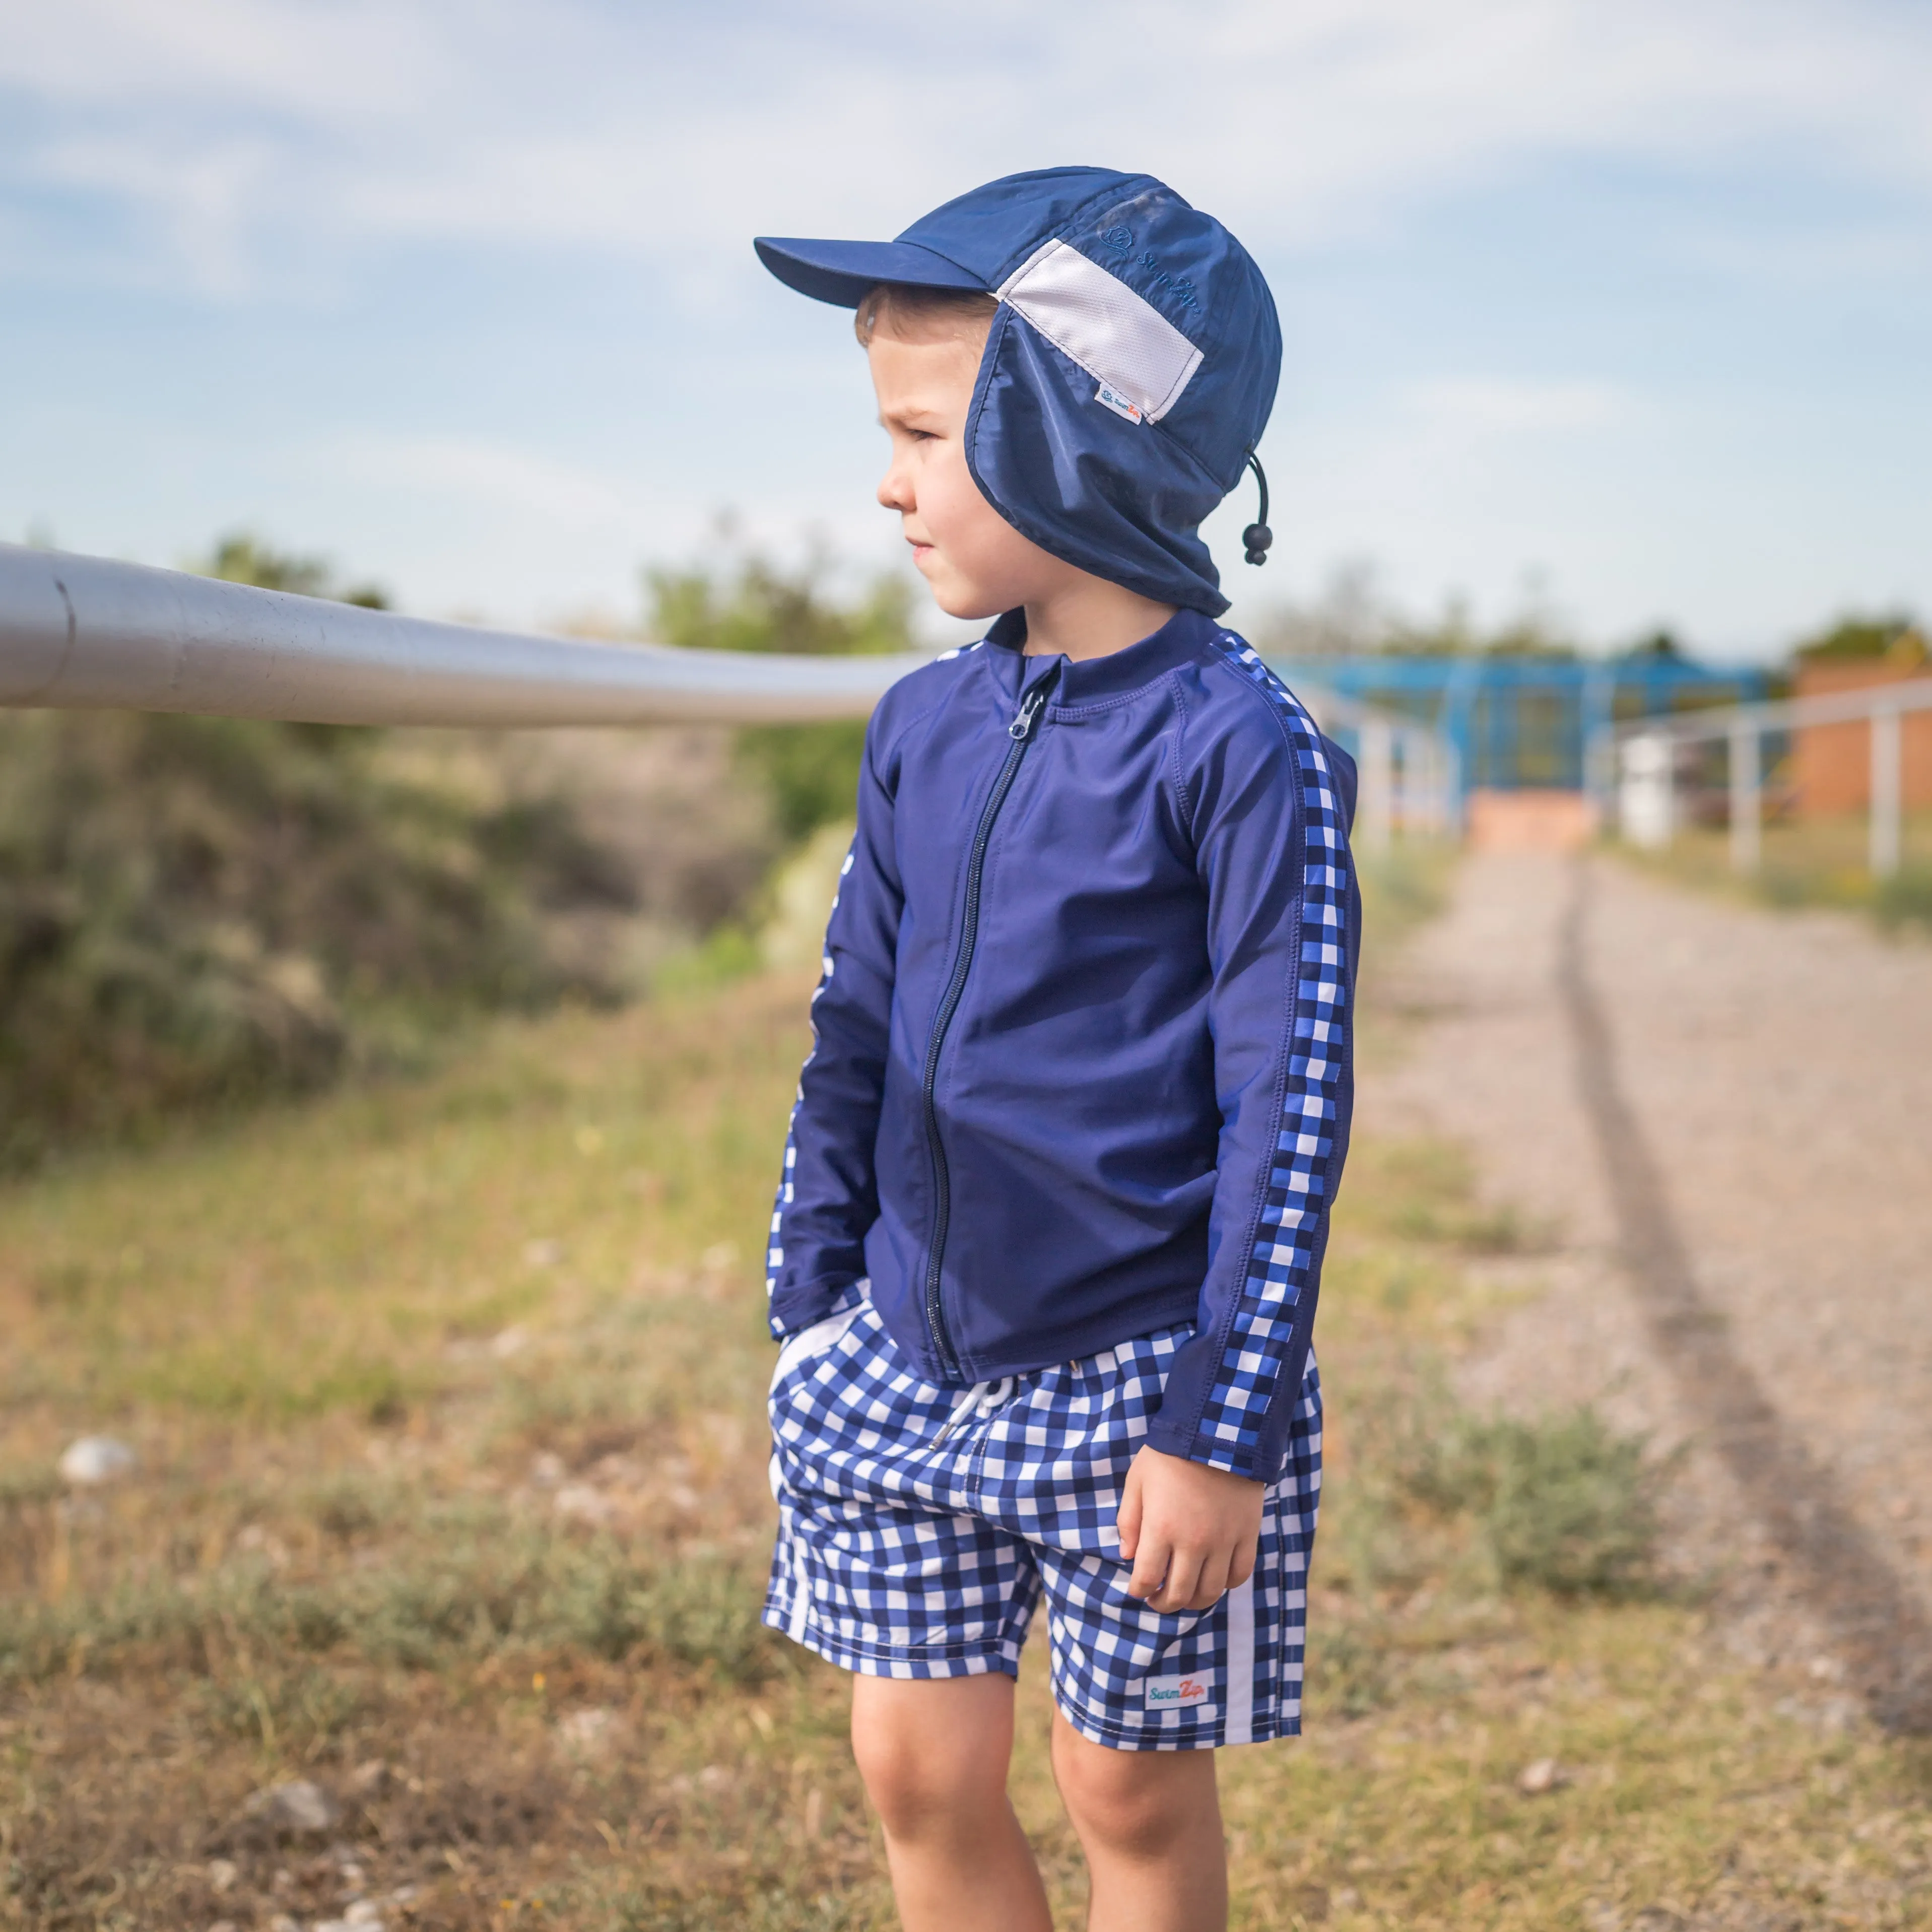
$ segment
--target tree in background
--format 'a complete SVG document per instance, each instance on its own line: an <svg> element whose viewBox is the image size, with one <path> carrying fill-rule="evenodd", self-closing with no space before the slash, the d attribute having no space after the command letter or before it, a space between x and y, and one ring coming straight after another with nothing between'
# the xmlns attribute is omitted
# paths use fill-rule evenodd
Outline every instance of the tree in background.
<svg viewBox="0 0 1932 1932"><path fill-rule="evenodd" d="M1281 603L1256 620L1253 634L1263 652L1297 657L1380 656L1425 658L1502 657L1574 659L1580 653L1534 584L1525 609L1494 630L1479 628L1463 598L1450 596L1434 619L1419 619L1402 611L1385 593L1378 568L1370 560L1356 558L1336 566L1312 601Z"/></svg>
<svg viewBox="0 0 1932 1932"><path fill-rule="evenodd" d="M345 587L338 584L333 566L324 557L276 550L251 533L235 530L220 538L209 558L190 567L198 574L237 584L332 600L378 610L391 608L389 596L381 587L369 584Z"/></svg>
<svg viewBox="0 0 1932 1932"><path fill-rule="evenodd" d="M910 628L915 590L900 574L880 572L852 596L841 598L829 587L831 562L817 549L790 571L756 550L736 548L728 523L720 531L728 549L722 562L651 568L644 572L646 634L655 640L682 647L812 655L903 652L916 648ZM806 724L748 727L737 734L739 768L767 792L779 830L788 842L802 841L819 826L853 814L865 732L859 721L833 721Z"/></svg>
<svg viewBox="0 0 1932 1932"><path fill-rule="evenodd" d="M1901 610L1881 615L1850 614L1797 646L1793 655L1799 663L1882 659L1894 662L1903 670L1923 668L1928 659L1928 640L1913 616Z"/></svg>
<svg viewBox="0 0 1932 1932"><path fill-rule="evenodd" d="M1636 662L1647 661L1659 664L1688 663L1690 656L1675 632L1667 627L1660 627L1635 640L1617 654L1624 658Z"/></svg>
<svg viewBox="0 0 1932 1932"><path fill-rule="evenodd" d="M628 989L567 945L571 919L633 909L638 895L632 869L580 822L574 800L555 784L525 782L488 738L130 712L25 711L0 716L0 1171L32 1162L67 1142L158 1127L182 1110L316 1087L350 1065L410 1056L428 1028L462 1011L536 1007L566 994L615 998ZM228 537L207 562L210 574L311 596L335 594L335 575L321 560L277 552L248 536ZM364 586L343 594L380 608L382 593Z"/></svg>

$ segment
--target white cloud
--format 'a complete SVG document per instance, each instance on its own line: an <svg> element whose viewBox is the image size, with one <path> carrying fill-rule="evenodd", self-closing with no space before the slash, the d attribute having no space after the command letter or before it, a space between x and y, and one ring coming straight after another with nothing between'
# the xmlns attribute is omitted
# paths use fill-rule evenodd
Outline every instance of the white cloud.
<svg viewBox="0 0 1932 1932"><path fill-rule="evenodd" d="M803 316L768 340L730 314L758 292L753 232L887 234L942 198L994 174L1072 159L1148 167L1230 221L1278 278L1299 357L1266 457L1281 502L1271 568L1234 575L1247 596L1333 556L1375 550L1418 604L1458 583L1494 604L1539 557L1612 629L1656 608L1738 628L1918 570L1926 417L1912 347L1932 264L1932 7L1904 0L814 0L812 5L589 0L0 0L0 278L38 285L8 321L44 380L1 426L0 506L123 542L172 556L242 514L334 548L427 608L478 600L505 614L628 596L637 557L682 554L724 502L781 545L812 518L862 559L890 553L886 519L868 506L872 463L848 339ZM568 325L552 334L537 303L492 315L508 266ZM1545 264L1531 251L1575 208L1576 248ZM569 342L587 380L557 380L553 344ZM210 321L181 296L263 311ZM1441 232L1490 255L1445 260ZM1232 555L1245 500L1216 539ZM279 335L292 297L315 310Z"/></svg>
<svg viewBox="0 0 1932 1932"><path fill-rule="evenodd" d="M1498 171L1574 154L1656 160L1795 153L1922 198L1932 187L1932 13L1869 0L1227 0L1198 5L952 2L910 16L899 5L595 9L582 0L406 0L316 7L277 0L0 0L0 88L32 104L39 132L18 140L5 172L16 195L39 184L90 188L152 220L154 242L191 284L215 293L245 287L274 230L294 223L314 248L348 252L404 239L491 238L748 274L744 241L755 228L885 230L988 174L1077 156L1151 167L1196 194L1262 248L1334 234Z"/></svg>
<svg viewBox="0 0 1932 1932"><path fill-rule="evenodd" d="M324 443L322 457L349 481L388 490L400 489L465 501L586 531L634 530L646 524L659 506L621 480L530 450L480 437L449 434L391 434L367 430Z"/></svg>

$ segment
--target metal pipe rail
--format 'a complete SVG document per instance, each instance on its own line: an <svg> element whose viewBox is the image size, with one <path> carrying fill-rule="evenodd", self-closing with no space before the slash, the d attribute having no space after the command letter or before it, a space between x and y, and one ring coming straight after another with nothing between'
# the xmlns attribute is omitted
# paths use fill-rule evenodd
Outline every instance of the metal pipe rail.
<svg viewBox="0 0 1932 1932"><path fill-rule="evenodd" d="M931 660L920 653L825 657L616 645L439 622L134 564L0 544L0 707L116 708L344 724L514 727L616 725L701 722L745 724L865 718L893 681ZM1384 848L1396 830L1454 830L1455 748L1441 734L1322 688L1304 694L1323 725L1355 731L1361 754L1360 838L1370 850Z"/></svg>
<svg viewBox="0 0 1932 1932"><path fill-rule="evenodd" d="M0 544L0 706L118 708L328 724L522 727L711 722L758 723L865 717L897 677L930 660L920 653L824 657L692 650L652 645L616 645L439 622L140 566Z"/></svg>
<svg viewBox="0 0 1932 1932"><path fill-rule="evenodd" d="M1674 828L1672 753L1677 745L1723 740L1729 745L1730 855L1734 869L1755 870L1762 852L1762 740L1766 733L1869 720L1870 772L1868 862L1874 877L1896 874L1902 857L1903 781L1901 716L1932 708L1932 676L1857 690L1636 721L1618 728L1612 736L1620 750L1622 818L1625 834L1640 844L1667 844Z"/></svg>

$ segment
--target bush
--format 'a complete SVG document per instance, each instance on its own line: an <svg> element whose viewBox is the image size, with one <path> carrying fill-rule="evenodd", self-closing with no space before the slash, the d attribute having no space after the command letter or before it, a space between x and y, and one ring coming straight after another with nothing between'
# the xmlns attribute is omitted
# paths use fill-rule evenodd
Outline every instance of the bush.
<svg viewBox="0 0 1932 1932"><path fill-rule="evenodd" d="M1918 865L1904 868L1879 882L1874 897L1874 910L1881 926L1891 931L1910 924L1932 928L1932 866Z"/></svg>
<svg viewBox="0 0 1932 1932"><path fill-rule="evenodd" d="M775 851L768 812L746 806L720 732L516 734L394 731L142 714L28 712L0 716L0 1169L20 1167L75 1141L152 1129L179 1112L316 1088L352 1065L408 1064L449 1021L477 1011L538 1009L566 997L614 1000L646 985L653 958L741 914ZM339 589L328 566L236 535L222 541L207 566L214 574L272 589L382 605L375 587ZM816 783L808 768L785 780L794 812Z"/></svg>
<svg viewBox="0 0 1932 1932"><path fill-rule="evenodd" d="M1616 1434L1588 1406L1534 1420L1459 1418L1416 1456L1408 1472L1411 1491L1438 1509L1472 1516L1498 1576L1506 1585L1533 1585L1562 1595L1635 1596L1654 1588L1662 1469L1646 1460L1642 1439Z"/></svg>
<svg viewBox="0 0 1932 1932"><path fill-rule="evenodd" d="M816 554L790 572L753 550L731 555L720 568L699 564L646 572L647 633L656 640L682 647L810 655L898 652L914 648L910 629L914 590L902 576L887 573L875 577L855 600L840 602L827 592L827 560ZM736 736L739 767L768 794L781 832L789 842L802 842L821 824L852 816L863 745L864 725L854 720L746 728Z"/></svg>
<svg viewBox="0 0 1932 1932"><path fill-rule="evenodd" d="M152 1120L173 1108L315 1087L335 1075L362 1044L357 1020L385 1002L427 1010L535 1006L570 992L601 998L613 991L559 956L545 920L554 908L626 908L632 888L620 866L581 832L562 797L476 799L441 775L398 767L380 732L141 714L25 712L0 721L0 1163L17 1166L58 1142Z"/></svg>
<svg viewBox="0 0 1932 1932"><path fill-rule="evenodd" d="M1900 610L1877 614L1856 614L1845 616L1820 633L1801 642L1792 653L1798 662L1808 663L1890 659L1906 670L1922 667L1927 658L1927 642L1914 617L1908 612Z"/></svg>

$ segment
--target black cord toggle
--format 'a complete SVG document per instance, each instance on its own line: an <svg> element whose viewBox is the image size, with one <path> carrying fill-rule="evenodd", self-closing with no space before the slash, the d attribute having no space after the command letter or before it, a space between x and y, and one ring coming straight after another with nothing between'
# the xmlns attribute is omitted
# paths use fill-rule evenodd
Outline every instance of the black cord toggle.
<svg viewBox="0 0 1932 1932"><path fill-rule="evenodd" d="M1243 533L1246 562L1251 566L1262 566L1267 561L1266 554L1273 542L1273 533L1268 525L1268 488L1266 477L1257 457L1251 453L1248 458L1248 466L1254 471L1259 488L1260 498L1258 520L1246 527Z"/></svg>

